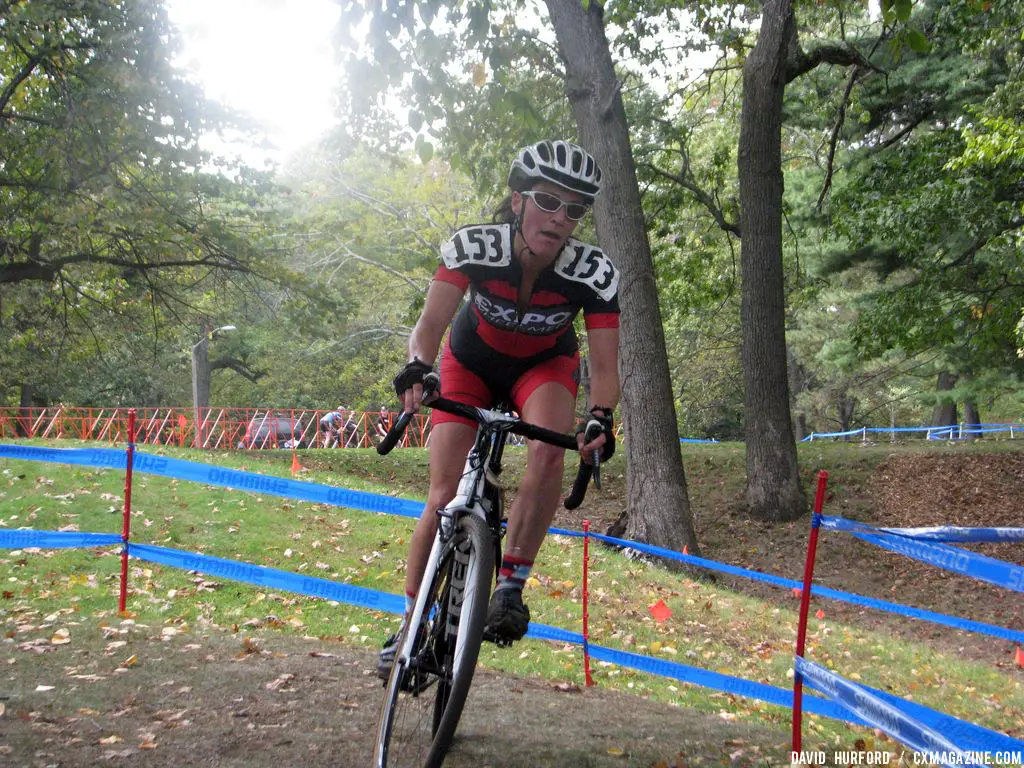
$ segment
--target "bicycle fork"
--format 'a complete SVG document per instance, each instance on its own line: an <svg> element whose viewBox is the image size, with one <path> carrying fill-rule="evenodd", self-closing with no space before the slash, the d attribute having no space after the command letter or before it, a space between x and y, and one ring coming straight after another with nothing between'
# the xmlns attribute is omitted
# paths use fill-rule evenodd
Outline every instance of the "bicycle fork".
<svg viewBox="0 0 1024 768"><path fill-rule="evenodd" d="M421 583L421 588L417 596L411 613L407 620L407 626L415 629L406 633L404 641L395 657L395 664L407 670L411 668L414 657L415 646L420 635L419 629L422 625L431 589L422 587L433 583L439 566L443 545L441 541L440 531L435 536Z"/></svg>

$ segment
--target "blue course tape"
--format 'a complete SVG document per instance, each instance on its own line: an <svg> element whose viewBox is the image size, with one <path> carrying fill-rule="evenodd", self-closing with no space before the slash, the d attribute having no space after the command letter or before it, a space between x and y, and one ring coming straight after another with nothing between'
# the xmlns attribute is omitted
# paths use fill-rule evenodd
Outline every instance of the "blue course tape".
<svg viewBox="0 0 1024 768"><path fill-rule="evenodd" d="M1020 755L1024 746L1024 742L964 720L959 719L947 714L908 700L902 699L890 693L862 685L873 695L907 712L917 720L925 724L934 730L947 736L961 745L968 745L971 750L985 750L995 752L1013 751ZM1014 762L1020 762L1019 756Z"/></svg>
<svg viewBox="0 0 1024 768"><path fill-rule="evenodd" d="M391 513L418 519L422 511L422 503L398 498L337 488L163 457L137 452L132 467L137 471L202 482L207 484L343 506L367 511ZM813 591L817 595L970 631L1024 643L1024 633L1000 627L817 586ZM127 460L124 452L111 449L59 449L0 444L0 457L125 469ZM767 583L788 589L802 589L802 582L728 565L654 546L591 533L592 537L612 544ZM550 529L559 535L582 536L580 532Z"/></svg>
<svg viewBox="0 0 1024 768"><path fill-rule="evenodd" d="M943 625L1024 643L1024 633L998 626L866 597L825 587L812 586L812 594L849 603L886 611ZM592 538L623 547L713 570L765 582L778 587L803 590L802 582L720 563L691 555L686 555L664 548L592 533Z"/></svg>
<svg viewBox="0 0 1024 768"><path fill-rule="evenodd" d="M404 597L375 590L216 557L156 546L128 543L129 554L136 558L209 575L341 602L368 609L400 615L404 612ZM591 656L597 660L680 681L785 707L792 707L792 691L678 663L587 643ZM0 545L38 546L41 541L49 548L120 543L121 538L113 534L41 531L0 531ZM905 708L913 707L920 711L919 719L935 722L947 733L966 734L962 739L978 743L987 738L1003 739L1000 749L1012 748L1016 742L1002 735L910 702L901 702ZM866 721L829 700L805 695L804 708L807 712L866 726ZM583 645L582 634L538 623L531 623L527 637L535 639ZM886 699L900 700L886 693L867 689Z"/></svg>
<svg viewBox="0 0 1024 768"><path fill-rule="evenodd" d="M0 444L0 457L24 460L98 467L115 467L119 465L123 470L126 466L126 455L124 451L111 449L70 449L50 448L4 444Z"/></svg>
<svg viewBox="0 0 1024 768"><path fill-rule="evenodd" d="M801 657L795 657L795 670L812 686L871 725L882 730L891 737L919 752L935 755L942 764L953 766L983 764L987 762L981 755L1022 750L1024 743L1007 736L915 704L914 711L919 717L911 717L904 710L906 702L890 695L883 697L877 691L845 679L825 668ZM955 735L959 738L959 745L949 739Z"/></svg>
<svg viewBox="0 0 1024 768"><path fill-rule="evenodd" d="M707 688L762 701L782 707L792 708L793 691L679 663L596 645L589 643L590 656L594 659ZM867 725L860 718L827 700L813 696L804 698L804 710L815 714L860 725Z"/></svg>
<svg viewBox="0 0 1024 768"><path fill-rule="evenodd" d="M878 527L864 523L833 516L818 516L822 527L831 530L873 534L888 534L927 541L968 543L975 542L1007 542L1024 541L1024 528L972 528L945 526L906 528Z"/></svg>
<svg viewBox="0 0 1024 768"><path fill-rule="evenodd" d="M0 530L0 548L11 549L39 548L44 549L95 547L122 543L122 536L115 534L95 533L63 532L29 529L31 530Z"/></svg>
<svg viewBox="0 0 1024 768"><path fill-rule="evenodd" d="M1024 568L1005 562L945 544L911 540L904 537L885 534L875 534L853 533L855 537L889 550L952 572L958 573L1014 591L1024 592Z"/></svg>
<svg viewBox="0 0 1024 768"><path fill-rule="evenodd" d="M360 607L401 615L404 611L404 597L320 578L300 576L292 573L215 557L148 545L129 544L129 554L138 558L171 566L253 584L343 602ZM591 657L598 660L724 692L760 700L783 707L792 707L792 691L678 663L595 645L588 643ZM832 702L816 697L806 697L805 710L812 713L861 725L867 723ZM530 638L582 645L583 638L581 634L539 623L531 623L528 634Z"/></svg>
<svg viewBox="0 0 1024 768"><path fill-rule="evenodd" d="M204 484L345 507L364 511L389 513L419 519L423 509L423 503L384 495L357 491L251 472L237 470L135 451L133 461L133 471L196 482ZM120 469L125 469L127 465L126 452L109 449L61 449L24 446L0 445L0 457Z"/></svg>
<svg viewBox="0 0 1024 768"><path fill-rule="evenodd" d="M310 576L304 576L272 568L162 547L129 543L128 550L130 555L141 559L175 567L253 584L346 603L364 608L394 613L404 613L404 598L379 591Z"/></svg>
<svg viewBox="0 0 1024 768"><path fill-rule="evenodd" d="M889 427L864 427L852 430L838 432L820 433L814 432L802 438L800 442L807 442L817 438L849 437L869 433L881 433L928 432L928 439L954 439L954 431L958 435L969 435L1000 432L1010 432L1024 428L1024 424L1013 423L987 424L955 426Z"/></svg>

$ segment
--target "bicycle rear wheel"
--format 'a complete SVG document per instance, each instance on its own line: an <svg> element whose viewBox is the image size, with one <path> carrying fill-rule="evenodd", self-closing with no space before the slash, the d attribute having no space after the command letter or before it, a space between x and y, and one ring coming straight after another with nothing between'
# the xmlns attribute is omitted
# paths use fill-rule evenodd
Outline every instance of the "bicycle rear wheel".
<svg viewBox="0 0 1024 768"><path fill-rule="evenodd" d="M440 766L452 740L468 694L480 649L494 565L493 535L484 520L465 514L458 522L452 546L439 566L432 584L427 585L427 605L418 627L408 624L399 647L403 647L409 633L414 632L419 636L408 659L398 656L389 679L378 725L375 764L378 768L416 768Z"/></svg>

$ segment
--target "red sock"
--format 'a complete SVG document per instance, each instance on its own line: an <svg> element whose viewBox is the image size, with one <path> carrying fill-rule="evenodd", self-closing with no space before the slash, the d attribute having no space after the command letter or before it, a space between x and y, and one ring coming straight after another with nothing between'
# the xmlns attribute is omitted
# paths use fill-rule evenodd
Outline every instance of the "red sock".
<svg viewBox="0 0 1024 768"><path fill-rule="evenodd" d="M505 589L515 589L522 591L535 561L507 554L503 558L499 572L496 590Z"/></svg>

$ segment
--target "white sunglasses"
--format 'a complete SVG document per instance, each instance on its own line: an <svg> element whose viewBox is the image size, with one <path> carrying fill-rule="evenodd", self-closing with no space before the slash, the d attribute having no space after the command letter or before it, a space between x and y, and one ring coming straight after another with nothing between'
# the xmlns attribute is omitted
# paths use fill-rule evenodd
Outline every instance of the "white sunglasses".
<svg viewBox="0 0 1024 768"><path fill-rule="evenodd" d="M549 193L533 190L521 192L522 196L530 198L540 210L549 213L557 213L564 205L567 218L572 221L579 221L585 217L591 208L588 204L576 202L569 202Z"/></svg>

